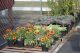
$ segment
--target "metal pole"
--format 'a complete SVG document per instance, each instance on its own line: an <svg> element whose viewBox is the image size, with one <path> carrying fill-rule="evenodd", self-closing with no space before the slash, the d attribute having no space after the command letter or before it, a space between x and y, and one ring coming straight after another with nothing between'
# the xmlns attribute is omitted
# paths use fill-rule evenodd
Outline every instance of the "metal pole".
<svg viewBox="0 0 80 53"><path fill-rule="evenodd" d="M40 9L41 7L41 13L40 13L42 17L42 0L40 0L40 6L41 4Z"/></svg>

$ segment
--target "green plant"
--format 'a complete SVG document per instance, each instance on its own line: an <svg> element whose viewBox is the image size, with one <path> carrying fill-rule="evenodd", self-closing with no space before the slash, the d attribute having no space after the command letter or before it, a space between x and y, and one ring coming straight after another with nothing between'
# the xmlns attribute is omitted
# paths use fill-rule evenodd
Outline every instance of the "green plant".
<svg viewBox="0 0 80 53"><path fill-rule="evenodd" d="M25 34L27 29L25 28L27 27L17 27L15 31L17 36L17 40L25 39L24 38L25 35L23 34Z"/></svg>
<svg viewBox="0 0 80 53"><path fill-rule="evenodd" d="M25 37L24 35L25 38L24 39L24 43L25 47L27 45L30 45L28 46L35 44L35 40L34 33L34 29L33 26L32 28L30 24L26 29L27 29L25 33L24 32Z"/></svg>
<svg viewBox="0 0 80 53"><path fill-rule="evenodd" d="M54 2L54 0L48 0L48 7L51 9L50 14L50 15L54 16L55 15L59 16L57 15L70 15L75 13L79 11L77 8L79 8L79 0L58 0Z"/></svg>
<svg viewBox="0 0 80 53"><path fill-rule="evenodd" d="M29 23L27 27L17 27L15 31L9 29L7 30L7 34L4 35L4 38L10 40L20 40L24 39L24 45L27 46L27 45L30 46L34 46L34 45L38 46L45 45L46 47L50 47L53 42L53 39L55 42L54 37L56 37L58 34L60 37L59 33L60 35L61 31L65 31L66 29L66 27L60 27L60 25L54 25L50 24L49 26L43 25L36 25L34 26L30 24Z"/></svg>
<svg viewBox="0 0 80 53"><path fill-rule="evenodd" d="M17 36L16 38L16 33L11 30L12 29L7 29L6 32L7 33L3 35L4 39L9 40L16 40Z"/></svg>
<svg viewBox="0 0 80 53"><path fill-rule="evenodd" d="M26 33L25 34L24 45L31 45L35 44L35 39L33 31L30 32Z"/></svg>
<svg viewBox="0 0 80 53"><path fill-rule="evenodd" d="M45 45L46 47L50 47L53 42L55 36L56 37L56 35L57 35L61 33L61 31L65 31L66 30L66 27L60 27L60 25L53 25L52 24L48 26L45 26L41 28L41 26L40 27L39 26L37 27L38 28L39 34L36 35L37 39L35 39L39 41L39 43L36 43L41 46L41 45ZM38 27L39 27L39 28Z"/></svg>
<svg viewBox="0 0 80 53"><path fill-rule="evenodd" d="M49 12L51 16L56 15L54 16L59 15L60 15L59 12L59 7L58 2L56 2L52 0L48 0L47 5L48 3L48 7L52 10Z"/></svg>

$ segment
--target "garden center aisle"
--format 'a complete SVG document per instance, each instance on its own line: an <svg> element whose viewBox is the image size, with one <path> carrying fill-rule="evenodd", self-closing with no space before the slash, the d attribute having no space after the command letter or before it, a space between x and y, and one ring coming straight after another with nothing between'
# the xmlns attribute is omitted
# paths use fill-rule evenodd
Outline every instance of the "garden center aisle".
<svg viewBox="0 0 80 53"><path fill-rule="evenodd" d="M80 31L73 33L71 38L67 41L57 53L80 53ZM80 26L80 23L77 25Z"/></svg>

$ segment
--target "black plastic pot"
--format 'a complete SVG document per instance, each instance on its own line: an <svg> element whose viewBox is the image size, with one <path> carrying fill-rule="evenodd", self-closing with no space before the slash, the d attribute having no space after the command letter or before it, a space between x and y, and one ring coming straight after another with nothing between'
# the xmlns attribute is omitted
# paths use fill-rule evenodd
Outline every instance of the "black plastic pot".
<svg viewBox="0 0 80 53"><path fill-rule="evenodd" d="M16 43L17 47L24 47L24 40L19 40L21 41L17 40Z"/></svg>
<svg viewBox="0 0 80 53"><path fill-rule="evenodd" d="M49 48L44 45L41 45L42 49L42 51L47 52L48 52Z"/></svg>

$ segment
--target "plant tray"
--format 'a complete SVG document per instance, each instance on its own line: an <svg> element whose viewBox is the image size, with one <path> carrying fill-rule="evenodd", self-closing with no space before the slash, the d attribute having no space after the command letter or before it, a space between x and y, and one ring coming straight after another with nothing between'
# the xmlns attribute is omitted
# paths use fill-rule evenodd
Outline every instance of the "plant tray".
<svg viewBox="0 0 80 53"><path fill-rule="evenodd" d="M43 52L41 48L41 47L30 48L22 47L7 47L1 50L0 49L0 53L52 53L55 48L59 45L60 41L56 43L53 48L49 49L49 51L47 52Z"/></svg>
<svg viewBox="0 0 80 53"><path fill-rule="evenodd" d="M58 47L60 43L62 43L66 42L66 39L69 40L67 39L71 37L71 32L72 34L75 30L75 28L71 28L73 29L69 31L68 34L67 34L62 38L57 41L56 42L52 47L51 50L50 48L48 52L43 52L41 48L40 47L32 48L20 47L7 47L1 50L0 49L0 53L53 53L57 47Z"/></svg>

